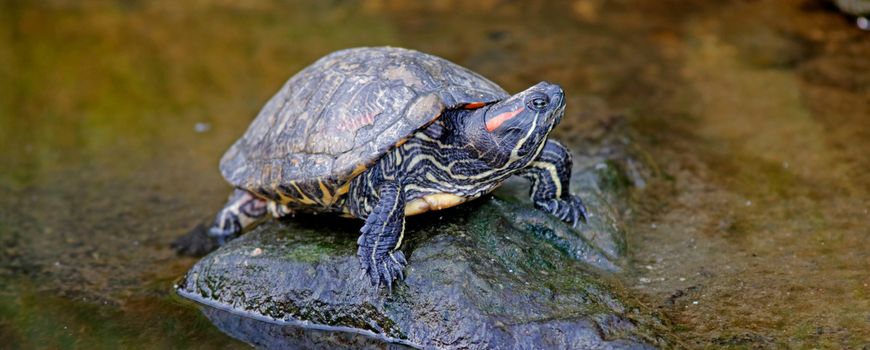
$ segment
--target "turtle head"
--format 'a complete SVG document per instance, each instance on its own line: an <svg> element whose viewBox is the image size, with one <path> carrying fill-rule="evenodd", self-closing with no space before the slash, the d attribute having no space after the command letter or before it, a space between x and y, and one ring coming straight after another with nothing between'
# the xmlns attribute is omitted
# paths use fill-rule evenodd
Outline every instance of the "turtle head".
<svg viewBox="0 0 870 350"><path fill-rule="evenodd" d="M491 104L475 113L465 125L466 137L481 154L481 158L495 168L518 169L527 166L540 151L553 127L561 120L565 106L564 92L560 86L546 82L541 82L504 100Z"/></svg>

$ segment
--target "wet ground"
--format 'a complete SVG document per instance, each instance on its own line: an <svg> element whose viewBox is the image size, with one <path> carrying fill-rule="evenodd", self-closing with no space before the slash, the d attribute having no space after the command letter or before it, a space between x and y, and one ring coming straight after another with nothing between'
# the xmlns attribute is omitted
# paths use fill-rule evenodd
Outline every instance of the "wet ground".
<svg viewBox="0 0 870 350"><path fill-rule="evenodd" d="M636 196L628 239L637 270L624 275L624 284L672 319L687 347L776 348L860 348L870 343L870 156L870 37L823 1L725 1L709 2L580 0L569 2L440 1L416 5L395 1L285 3L210 1L135 1L82 5L72 1L4 2L0 6L0 221L0 343L31 347L83 348L129 346L227 348L246 347L217 331L195 308L170 294L170 286L196 260L176 257L167 247L172 239L213 214L229 191L216 169L219 156L239 136L259 108L291 74L329 51L353 46L389 44L423 50L468 66L515 92L543 79L561 83L570 96L567 113L555 136L568 142L597 135L576 135L588 112L625 114L639 142L658 166L658 173Z"/></svg>

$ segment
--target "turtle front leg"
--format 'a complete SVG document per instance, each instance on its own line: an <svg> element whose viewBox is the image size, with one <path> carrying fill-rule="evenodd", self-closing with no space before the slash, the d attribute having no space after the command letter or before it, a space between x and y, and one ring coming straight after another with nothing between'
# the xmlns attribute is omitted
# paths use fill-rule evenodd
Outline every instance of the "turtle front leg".
<svg viewBox="0 0 870 350"><path fill-rule="evenodd" d="M551 213L563 221L577 227L580 221L587 222L587 210L579 197L571 194L569 188L572 164L572 157L570 152L565 146L554 140L547 140L546 144L540 155L524 169L518 173L523 177L530 180L532 184L530 192L531 198L536 208Z"/></svg>
<svg viewBox="0 0 870 350"><path fill-rule="evenodd" d="M403 253L398 249L401 244L404 231L405 218L404 211L405 205L404 192L399 184L392 182L381 184L379 191L379 199L373 210L367 217L364 225L361 229L361 235L358 240L358 255L362 268L370 278L372 285L386 284L391 291L393 280L397 278L404 279L403 270L407 263Z"/></svg>

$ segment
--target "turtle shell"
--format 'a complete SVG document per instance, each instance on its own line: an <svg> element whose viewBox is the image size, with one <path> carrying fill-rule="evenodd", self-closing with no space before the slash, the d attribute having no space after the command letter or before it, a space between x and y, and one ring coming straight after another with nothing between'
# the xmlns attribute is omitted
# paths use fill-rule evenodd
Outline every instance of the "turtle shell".
<svg viewBox="0 0 870 350"><path fill-rule="evenodd" d="M509 95L493 82L465 68L441 58L412 50L388 47L343 49L325 56L290 78L266 104L244 134L224 155L220 164L221 173L232 185L269 197L276 197L275 190L281 186L312 187L321 191L327 189L332 193L371 165L391 149L434 121L447 109L480 102L490 102L504 99Z"/></svg>

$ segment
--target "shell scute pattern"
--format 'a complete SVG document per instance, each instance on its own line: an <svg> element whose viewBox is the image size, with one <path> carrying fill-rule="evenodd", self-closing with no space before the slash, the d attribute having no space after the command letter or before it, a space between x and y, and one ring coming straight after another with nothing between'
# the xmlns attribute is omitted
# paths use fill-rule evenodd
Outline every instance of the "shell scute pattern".
<svg viewBox="0 0 870 350"><path fill-rule="evenodd" d="M489 80L441 58L406 49L379 47L349 49L335 52L322 58L290 78L265 105L247 131L227 152L221 160L221 172L231 184L274 200L299 203L329 205L340 193L339 189L394 147L438 118L443 110L468 103L500 100L508 94Z"/></svg>

